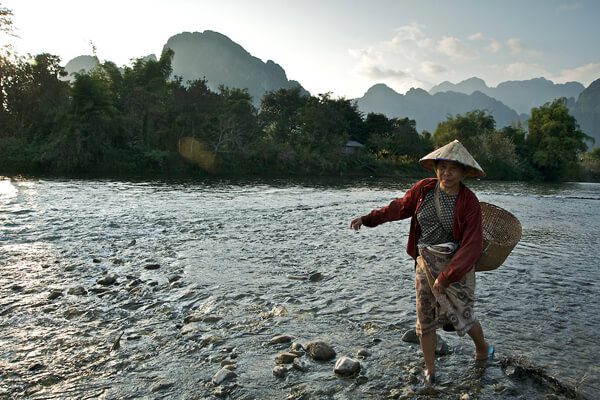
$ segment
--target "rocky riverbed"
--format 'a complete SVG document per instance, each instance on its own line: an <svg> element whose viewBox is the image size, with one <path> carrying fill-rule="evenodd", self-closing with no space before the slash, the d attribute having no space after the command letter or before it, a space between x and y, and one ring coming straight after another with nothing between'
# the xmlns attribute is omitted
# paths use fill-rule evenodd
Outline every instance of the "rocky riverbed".
<svg viewBox="0 0 600 400"><path fill-rule="evenodd" d="M483 364L474 362L471 340L440 331L437 351L438 383L428 387L421 384L423 361L413 334L414 306L412 264L402 250L404 235L388 243L385 237L405 231L406 226L391 226L358 235L347 228L351 216L391 197L371 190L348 194L348 190L287 186L213 186L77 181L23 182L11 182L12 191L3 192L0 229L0 398L57 399L194 399L217 398L246 399L572 399L592 399L596 383L594 352L570 357L571 348L582 340L575 334L554 331L571 327L556 314L541 312L539 301L533 311L547 320L526 317L529 305L511 300L511 288L525 290L509 278L510 264L500 271L478 275L479 312L488 340L496 346L496 360ZM547 300L561 292L552 304L556 311L576 305L597 290L567 276L559 288L542 281L530 295ZM531 332L517 325L506 330L505 317L513 319L513 310L534 325ZM525 237L525 247L516 251L516 265L532 263L532 248ZM588 314L583 324L595 324L596 313ZM524 226L532 232L534 222L524 218ZM506 296L493 296L500 288ZM398 251L389 250L397 240ZM553 351L558 342L563 351Z"/></svg>

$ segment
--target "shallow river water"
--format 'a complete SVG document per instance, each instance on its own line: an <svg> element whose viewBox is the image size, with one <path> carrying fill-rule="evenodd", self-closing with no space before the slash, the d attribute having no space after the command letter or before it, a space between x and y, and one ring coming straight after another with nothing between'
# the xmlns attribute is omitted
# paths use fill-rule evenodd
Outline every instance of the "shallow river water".
<svg viewBox="0 0 600 400"><path fill-rule="evenodd" d="M425 390L414 379L422 365L419 346L400 339L415 324L413 262L405 252L409 220L351 231L349 221L402 195L414 181L405 179L327 179L299 181L193 181L16 180L0 179L0 398L203 399L221 397L240 399L349 399L416 398L543 399L550 395L596 399L600 390L600 344L597 333L600 322L600 184L569 183L543 184L466 181L480 199L507 209L520 218L524 237L499 270L477 273L476 311L488 341L496 347L496 360L484 366L474 363L471 340L440 331L450 351L437 359L439 384ZM317 361L301 356L300 367L280 377L273 376L274 356L290 344L270 345L271 337L287 334L298 344L320 339L331 345L339 356L357 357L357 350L366 349L372 354L361 360L360 375L342 379L333 373L333 361ZM224 364L231 364L236 376L217 386L212 380Z"/></svg>

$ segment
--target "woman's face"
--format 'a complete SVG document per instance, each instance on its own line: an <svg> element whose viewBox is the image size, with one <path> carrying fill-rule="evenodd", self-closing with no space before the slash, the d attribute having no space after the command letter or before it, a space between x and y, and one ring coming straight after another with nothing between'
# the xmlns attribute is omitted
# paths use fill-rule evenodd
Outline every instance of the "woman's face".
<svg viewBox="0 0 600 400"><path fill-rule="evenodd" d="M465 169L462 164L452 161L446 161L442 160L437 162L436 169L436 173L439 180L441 189L450 194L454 194L458 193L461 181L464 177L465 173Z"/></svg>

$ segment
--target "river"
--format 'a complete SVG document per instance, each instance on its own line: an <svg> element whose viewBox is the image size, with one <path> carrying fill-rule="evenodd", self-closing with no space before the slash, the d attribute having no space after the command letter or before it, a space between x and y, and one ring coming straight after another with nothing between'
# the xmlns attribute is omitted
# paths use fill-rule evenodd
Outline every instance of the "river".
<svg viewBox="0 0 600 400"><path fill-rule="evenodd" d="M316 399L451 398L542 399L557 391L547 378L554 377L565 387L575 388L582 398L594 399L600 391L600 343L595 335L600 325L600 233L600 184L582 183L543 184L514 182L466 181L480 199L510 210L522 222L523 237L505 263L497 270L477 273L476 311L488 341L496 347L496 360L484 367L474 363L471 340L440 331L451 352L438 358L439 385L425 393L413 379L422 362L419 346L400 339L415 324L413 262L405 252L409 220L363 229L357 234L349 228L349 221L402 195L414 181L407 179L372 179L140 181L1 178L0 183L0 398L202 399L216 396L240 399ZM279 379L272 375L275 354L290 345L269 345L271 337L287 334L297 343L324 340L341 356L356 357L357 350L366 349L372 354L361 361L360 376L344 380L333 373L333 363L301 358L302 371L292 370ZM236 377L217 387L211 380L226 363L233 364Z"/></svg>

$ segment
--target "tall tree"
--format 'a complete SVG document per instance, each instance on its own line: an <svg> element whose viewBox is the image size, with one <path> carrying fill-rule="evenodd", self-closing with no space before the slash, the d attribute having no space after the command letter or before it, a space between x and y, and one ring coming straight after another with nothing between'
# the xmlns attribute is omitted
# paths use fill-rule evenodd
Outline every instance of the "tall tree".
<svg viewBox="0 0 600 400"><path fill-rule="evenodd" d="M528 122L529 132L526 141L531 157L532 164L541 172L544 179L549 180L560 180L569 169L576 167L579 158L587 150L586 141L593 139L583 133L574 117L570 115L566 104L568 99L562 98L531 110L531 116Z"/></svg>

